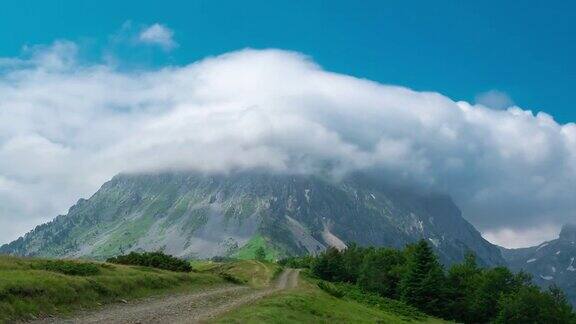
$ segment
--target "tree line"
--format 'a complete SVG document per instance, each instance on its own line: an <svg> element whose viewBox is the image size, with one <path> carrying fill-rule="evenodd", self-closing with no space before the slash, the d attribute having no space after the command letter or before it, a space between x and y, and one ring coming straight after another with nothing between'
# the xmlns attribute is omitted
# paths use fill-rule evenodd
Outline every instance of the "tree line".
<svg viewBox="0 0 576 324"><path fill-rule="evenodd" d="M362 247L351 243L347 249L340 251L331 247L318 256L310 256L290 258L280 261L287 266L309 268L312 275L322 280L354 284L364 291L374 293L384 297L402 301L428 314L450 320L467 323L576 323L576 316L563 292L554 286L544 291L532 283L531 276L523 272L514 273L505 267L482 268L477 263L474 254L468 253L463 261L446 269L442 266L427 241L421 240L400 250L389 248Z"/></svg>

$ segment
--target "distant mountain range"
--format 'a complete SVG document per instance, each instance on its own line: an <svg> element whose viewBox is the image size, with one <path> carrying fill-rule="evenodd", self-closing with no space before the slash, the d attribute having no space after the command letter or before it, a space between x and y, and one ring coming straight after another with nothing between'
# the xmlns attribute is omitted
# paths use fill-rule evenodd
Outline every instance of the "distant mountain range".
<svg viewBox="0 0 576 324"><path fill-rule="evenodd" d="M499 248L484 240L478 231L462 217L460 211L447 195L428 193L383 183L367 175L354 175L338 181L317 176L284 175L250 172L233 173L228 175L203 175L195 173L172 172L156 174L119 175L103 185L90 199L78 201L66 215L59 216L50 222L39 226L21 238L0 248L0 253L30 256L57 257L84 257L100 259L131 251L146 250L161 250L177 256L201 258L236 255L257 244L263 244L278 256L309 253L316 254L331 245L342 249L349 241L364 245L400 247L423 238L429 241L445 264L461 261L468 250L476 253L480 262L488 266L505 264Z"/></svg>
<svg viewBox="0 0 576 324"><path fill-rule="evenodd" d="M563 225L558 239L546 242L534 247L515 249L506 249L502 248L502 252L510 268L517 271L524 271L532 274L534 281L539 285L545 287L555 284L563 289L567 294L573 305L576 305L576 224Z"/></svg>

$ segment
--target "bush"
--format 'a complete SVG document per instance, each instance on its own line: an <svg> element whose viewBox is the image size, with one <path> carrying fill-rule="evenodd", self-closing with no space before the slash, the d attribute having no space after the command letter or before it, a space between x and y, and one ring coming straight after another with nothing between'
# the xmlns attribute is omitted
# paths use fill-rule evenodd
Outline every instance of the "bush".
<svg viewBox="0 0 576 324"><path fill-rule="evenodd" d="M285 269L281 266L278 266L274 271L272 278L276 278L280 276L280 274L282 274L284 270Z"/></svg>
<svg viewBox="0 0 576 324"><path fill-rule="evenodd" d="M381 296L376 293L363 290L357 285L342 283L338 283L333 285L343 293L344 298L356 301L356 302L378 308L384 311L389 312L402 317L408 320L421 320L427 316L415 307L408 305L401 301Z"/></svg>
<svg viewBox="0 0 576 324"><path fill-rule="evenodd" d="M294 268L304 268L309 269L310 267L311 262L314 260L314 256L308 255L307 256L293 257L289 257L279 260L278 263L279 265Z"/></svg>
<svg viewBox="0 0 576 324"><path fill-rule="evenodd" d="M167 270L181 272L188 272L192 271L192 267L189 262L160 252L147 252L141 253L131 252L130 254L109 258L106 262L128 265L135 265L144 266Z"/></svg>
<svg viewBox="0 0 576 324"><path fill-rule="evenodd" d="M68 275L81 276L89 276L98 274L101 271L98 265L91 263L71 261L61 260L50 260L48 261L44 261L35 266L35 268L48 271L57 272Z"/></svg>
<svg viewBox="0 0 576 324"><path fill-rule="evenodd" d="M344 295L344 293L334 285L328 282L324 281L319 281L317 285L319 288L331 295L337 298L342 298Z"/></svg>
<svg viewBox="0 0 576 324"><path fill-rule="evenodd" d="M246 284L246 281L245 281L230 274L225 272L218 273L218 275L225 280L231 283L238 284Z"/></svg>
<svg viewBox="0 0 576 324"><path fill-rule="evenodd" d="M229 262L231 262L237 260L237 259L225 256L215 256L210 259L210 260L214 262L224 263Z"/></svg>
<svg viewBox="0 0 576 324"><path fill-rule="evenodd" d="M262 262L266 261L266 252L264 248L264 247L260 246L255 252L255 260Z"/></svg>

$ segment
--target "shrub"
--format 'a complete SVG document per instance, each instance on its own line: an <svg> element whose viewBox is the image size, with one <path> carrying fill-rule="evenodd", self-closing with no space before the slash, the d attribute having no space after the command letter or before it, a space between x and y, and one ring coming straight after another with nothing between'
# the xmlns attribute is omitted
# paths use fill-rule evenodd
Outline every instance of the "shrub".
<svg viewBox="0 0 576 324"><path fill-rule="evenodd" d="M282 266L278 266L274 271L274 273L272 277L273 278L277 278L282 272L283 274L284 268Z"/></svg>
<svg viewBox="0 0 576 324"><path fill-rule="evenodd" d="M319 288L331 295L337 298L341 298L345 295L344 294L339 288L332 284L328 282L324 281L319 281L317 285Z"/></svg>
<svg viewBox="0 0 576 324"><path fill-rule="evenodd" d="M225 256L215 256L210 259L210 260L214 262L218 262L222 263L229 262L237 260L237 259Z"/></svg>
<svg viewBox="0 0 576 324"><path fill-rule="evenodd" d="M109 258L106 262L128 265L135 265L144 266L167 270L181 272L188 272L192 271L192 267L189 262L160 252L147 252L141 253L131 252L130 254Z"/></svg>
<svg viewBox="0 0 576 324"><path fill-rule="evenodd" d="M232 283L237 284L244 284L247 282L230 274L225 272L218 273L218 275L225 280Z"/></svg>
<svg viewBox="0 0 576 324"><path fill-rule="evenodd" d="M314 256L310 255L305 256L293 257L289 257L279 260L278 263L279 265L294 268L306 268L306 269L310 268L310 263L314 260Z"/></svg>
<svg viewBox="0 0 576 324"><path fill-rule="evenodd" d="M57 272L68 275L81 276L89 276L98 274L101 271L98 265L91 263L81 262L62 260L49 260L38 263L34 268L50 271Z"/></svg>
<svg viewBox="0 0 576 324"><path fill-rule="evenodd" d="M263 247L259 247L255 252L255 259L258 261L262 261L260 262L266 261L266 253L264 248Z"/></svg>
<svg viewBox="0 0 576 324"><path fill-rule="evenodd" d="M394 313L395 315L403 317L408 320L419 320L423 319L427 316L416 308L398 300L380 296L376 293L365 291L356 285L345 283L337 283L333 285L343 293L344 298L353 300L359 303L376 307L387 312Z"/></svg>

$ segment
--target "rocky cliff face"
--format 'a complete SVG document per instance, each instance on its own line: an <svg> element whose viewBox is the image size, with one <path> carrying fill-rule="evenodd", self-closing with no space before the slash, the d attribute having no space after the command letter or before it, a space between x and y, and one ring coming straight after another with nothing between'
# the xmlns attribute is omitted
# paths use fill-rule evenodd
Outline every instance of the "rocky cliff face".
<svg viewBox="0 0 576 324"><path fill-rule="evenodd" d="M0 248L0 253L37 256L103 258L135 250L161 250L182 257L207 257L233 254L257 237L280 255L317 253L329 246L345 247L346 242L355 242L361 245L401 247L422 238L427 239L439 254L442 261L447 264L461 260L468 250L475 252L484 265L504 264L499 250L487 241L465 220L450 198L444 195L418 193L412 190L390 186L361 175L351 176L340 181L313 176L276 175L260 173L239 173L227 175L202 175L191 173L164 173L143 175L118 175L105 184L89 200L81 200L69 210L67 215L59 216L51 222L37 227L22 238Z"/></svg>
<svg viewBox="0 0 576 324"><path fill-rule="evenodd" d="M538 246L520 249L503 249L503 255L511 268L516 271L524 271L532 274L534 282L543 287L547 287L554 284L563 289L567 294L573 305L576 305L576 225L572 224L568 224L563 226L558 239L543 243Z"/></svg>

